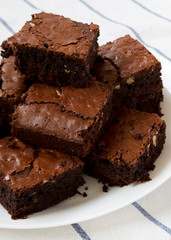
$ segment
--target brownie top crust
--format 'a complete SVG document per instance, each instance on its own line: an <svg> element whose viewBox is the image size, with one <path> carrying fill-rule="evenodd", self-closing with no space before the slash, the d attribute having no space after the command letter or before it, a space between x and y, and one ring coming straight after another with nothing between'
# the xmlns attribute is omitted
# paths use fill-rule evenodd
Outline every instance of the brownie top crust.
<svg viewBox="0 0 171 240"><path fill-rule="evenodd" d="M98 122L103 110L105 105L109 98L111 91L107 86L99 82L95 81L90 81L87 88L77 88L69 86L60 87L56 86L41 84L37 83L33 84L27 92L23 96L23 102L16 110L14 114L14 119L13 124L18 127L26 129L39 131L49 135L50 134L56 136L65 140L73 141L79 143L83 143L86 132L88 135L88 129L91 129L96 122Z"/></svg>
<svg viewBox="0 0 171 240"><path fill-rule="evenodd" d="M99 55L103 57L105 57L109 59L119 68L120 74L122 78L128 78L129 76L134 74L147 68L154 68L157 63L159 65L159 69L161 69L161 65L159 61L138 41L132 38L128 35L125 36L120 38L119 38L112 42L108 42L108 43L99 47Z"/></svg>
<svg viewBox="0 0 171 240"><path fill-rule="evenodd" d="M92 119L98 115L107 100L109 95L111 91L107 86L97 81L89 81L87 88L78 88L70 86L66 86L62 87L55 86L42 84L37 83L33 84L23 97L25 104L29 104L36 103L41 104L45 103L56 104L63 111L71 112L73 115L82 117L84 119Z"/></svg>
<svg viewBox="0 0 171 240"><path fill-rule="evenodd" d="M58 106L52 103L48 104L47 103L41 104L35 104L31 104L18 106L13 116L14 116L13 126L32 132L38 132L45 135L49 135L71 142L82 144L86 135L87 130L93 125L94 121L92 120L84 120L83 118L75 116L67 112L62 112Z"/></svg>
<svg viewBox="0 0 171 240"><path fill-rule="evenodd" d="M164 121L156 114L152 114L143 112L140 112L136 110L128 110L124 109L126 110L121 110L116 119L114 123L112 123L108 130L104 135L99 141L97 148L98 156L103 159L107 159L112 165L116 160L119 165L125 164L130 165L135 165L137 160L141 155L143 153L150 148L150 145L156 146L156 137L160 129L163 124L165 125Z"/></svg>
<svg viewBox="0 0 171 240"><path fill-rule="evenodd" d="M48 50L49 51L61 52L64 54L75 57L78 57L85 60L87 57L88 53L93 41L98 38L99 32L99 27L96 25L91 23L90 25L77 22L59 15L49 14L51 13L40 12L42 13L32 14L32 21L27 21L20 31L8 39L7 43L13 47L17 44L21 45L21 44L25 45L29 47L35 47ZM3 49L3 43L2 46Z"/></svg>
<svg viewBox="0 0 171 240"><path fill-rule="evenodd" d="M51 181L54 177L73 169L83 168L83 162L77 157L70 156L66 154L53 150L40 148L36 148L30 145L27 145L15 138L11 137L7 137L0 140L0 157L1 161L0 172L0 176L1 180L6 182L10 187L11 189L16 190L20 190L26 188L30 188L37 184L44 184L49 181Z"/></svg>
<svg viewBox="0 0 171 240"><path fill-rule="evenodd" d="M15 64L15 57L13 56L8 57L10 58L5 59L5 57L2 61L1 66L1 75L0 73L1 80L0 97L12 98L17 100L17 98L21 96L26 87L26 85L24 81L25 80L25 76L23 75L16 69Z"/></svg>

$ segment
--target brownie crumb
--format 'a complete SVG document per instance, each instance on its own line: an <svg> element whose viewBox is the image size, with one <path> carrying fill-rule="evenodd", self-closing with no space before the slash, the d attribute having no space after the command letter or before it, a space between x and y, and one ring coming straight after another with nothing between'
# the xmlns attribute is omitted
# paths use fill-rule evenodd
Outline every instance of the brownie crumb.
<svg viewBox="0 0 171 240"><path fill-rule="evenodd" d="M83 195L83 197L87 197L88 196L86 192L84 192Z"/></svg>
<svg viewBox="0 0 171 240"><path fill-rule="evenodd" d="M76 193L80 195L82 195L82 193L77 190L77 192Z"/></svg>
<svg viewBox="0 0 171 240"><path fill-rule="evenodd" d="M86 192L88 189L88 187L85 187Z"/></svg>
<svg viewBox="0 0 171 240"><path fill-rule="evenodd" d="M107 185L104 184L103 187L103 192L108 192L109 189Z"/></svg>

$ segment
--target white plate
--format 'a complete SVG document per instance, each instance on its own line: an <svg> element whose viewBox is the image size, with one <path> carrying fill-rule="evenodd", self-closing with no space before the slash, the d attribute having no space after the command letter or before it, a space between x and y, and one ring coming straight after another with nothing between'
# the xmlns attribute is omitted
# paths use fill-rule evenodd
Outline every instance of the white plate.
<svg viewBox="0 0 171 240"><path fill-rule="evenodd" d="M111 212L119 209L141 198L149 193L158 187L168 179L171 175L171 113L170 109L171 103L171 97L169 89L171 93L171 88L169 79L169 75L171 79L171 73L168 74L169 69L166 74L163 73L164 82L167 87L164 92L165 99L162 108L165 115L164 118L167 124L167 137L163 152L157 160L155 170L150 173L150 175L153 180L146 183L134 184L120 188L118 187L111 188L109 192L107 193L102 192L102 185L100 184L94 179L90 177L85 177L87 183L79 191L84 192L85 186L88 186L88 197L84 198L79 195L77 195L55 206L43 211L39 213L34 214L23 220L11 220L10 216L4 208L0 205L0 228L19 229L33 229L55 227L88 220ZM169 67L166 62L164 70Z"/></svg>

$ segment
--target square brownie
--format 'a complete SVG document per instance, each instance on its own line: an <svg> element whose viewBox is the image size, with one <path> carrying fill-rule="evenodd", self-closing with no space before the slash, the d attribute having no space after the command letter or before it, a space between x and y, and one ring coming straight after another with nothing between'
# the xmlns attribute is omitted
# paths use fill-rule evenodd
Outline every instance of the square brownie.
<svg viewBox="0 0 171 240"><path fill-rule="evenodd" d="M12 130L12 134L23 141L27 143L44 147L56 149L62 152L83 157L85 157L91 150L94 146L97 140L102 133L112 114L113 103L112 105L113 92L109 86L101 82L95 81L89 81L87 88L78 88L70 86L63 86L63 87L48 85L37 83L33 84L23 96L23 102L17 108L13 115Z"/></svg>
<svg viewBox="0 0 171 240"><path fill-rule="evenodd" d="M77 22L59 15L41 12L37 14L32 15L32 20L27 22L20 31L2 43L2 56L7 57L13 53L16 57L16 63L21 73L26 74L28 78L40 81L46 83L54 83L60 86L71 84L71 85L79 87L85 87L90 74L90 70L94 63L97 53L98 44L97 43L97 39L99 35L99 27L96 25L91 23L90 25Z"/></svg>
<svg viewBox="0 0 171 240"><path fill-rule="evenodd" d="M54 150L38 148L23 143L17 139L12 137L7 137L0 140L0 157L1 161L0 172L0 202L3 206L11 215L13 219L24 218L28 215L45 209L55 204L76 194L78 186L83 185L84 181L81 175L84 165L82 161L77 157L67 155Z"/></svg>
<svg viewBox="0 0 171 240"><path fill-rule="evenodd" d="M157 114L141 112L136 110L121 109L117 116L104 134L99 140L97 144L96 148L85 160L85 171L89 174L101 180L102 182L107 183L113 186L120 186L127 185L135 181L140 182L146 181L150 180L149 171L154 169L154 163L157 158L163 149L163 145L165 141L165 130L166 126L165 123Z"/></svg>
<svg viewBox="0 0 171 240"><path fill-rule="evenodd" d="M123 106L130 108L136 108L139 104L139 99L147 97L151 98L150 94L157 95L161 95L163 86L161 78L161 65L159 61L139 42L128 35L120 38L99 47L99 56L103 59L108 59L115 65L119 72L121 84L119 84L125 94L123 96ZM160 114L160 101L157 108L155 106L153 111ZM159 97L161 102L163 99L163 97ZM149 110L144 108L143 110L147 111ZM159 112L156 112L156 109L159 110ZM135 102L137 97L137 102ZM141 110L141 108L138 109Z"/></svg>

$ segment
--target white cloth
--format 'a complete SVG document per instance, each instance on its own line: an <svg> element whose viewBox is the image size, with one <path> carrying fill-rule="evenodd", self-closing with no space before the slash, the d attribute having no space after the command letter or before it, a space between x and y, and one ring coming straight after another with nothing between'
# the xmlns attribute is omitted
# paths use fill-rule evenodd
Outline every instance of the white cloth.
<svg viewBox="0 0 171 240"><path fill-rule="evenodd" d="M171 18L170 14L171 6L171 1L153 0L149 1L137 0L105 0L64 0L60 1L52 0L0 0L0 42L19 30L26 21L30 19L30 14L41 11L50 12L66 16L78 21L87 22L93 22L100 25L100 31L99 44L103 44L109 41L113 41L116 38L128 34L142 42L161 62L165 60L165 66L163 70L163 78L165 86L171 88L171 81L165 81L164 76L169 72L171 77L171 70L170 66L171 58ZM170 198L171 196L170 179L156 190L140 200L122 209L99 218L78 224L50 229L32 230L14 230L0 229L0 239L5 240L27 240L64 239L97 239L138 240L144 240L148 239L163 240L171 239L171 209Z"/></svg>

